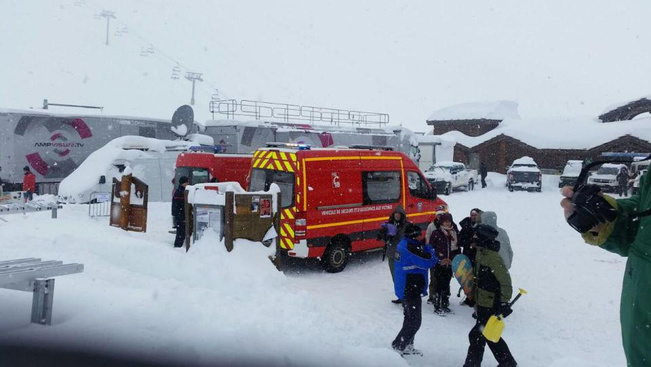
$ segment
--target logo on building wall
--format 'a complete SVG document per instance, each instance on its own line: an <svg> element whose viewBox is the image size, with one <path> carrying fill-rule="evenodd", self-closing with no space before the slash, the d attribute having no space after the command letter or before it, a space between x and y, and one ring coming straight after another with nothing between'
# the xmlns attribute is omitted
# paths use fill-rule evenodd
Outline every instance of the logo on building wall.
<svg viewBox="0 0 651 367"><path fill-rule="evenodd" d="M76 169L85 155L81 154L81 150L85 145L84 141L92 136L91 128L80 118L65 118L46 116L22 116L15 129L14 134L23 137L22 148L27 149L24 156L33 170L45 178L64 178Z"/></svg>

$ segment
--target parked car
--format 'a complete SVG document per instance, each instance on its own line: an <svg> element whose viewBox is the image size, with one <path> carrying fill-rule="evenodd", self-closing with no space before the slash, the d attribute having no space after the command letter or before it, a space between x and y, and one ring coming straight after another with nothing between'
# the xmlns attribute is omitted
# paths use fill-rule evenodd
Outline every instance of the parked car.
<svg viewBox="0 0 651 367"><path fill-rule="evenodd" d="M642 176L646 173L648 169L645 169L638 171L634 178L632 180L631 190L633 195L637 194L639 190L640 180Z"/></svg>
<svg viewBox="0 0 651 367"><path fill-rule="evenodd" d="M579 160L568 160L566 164L560 177L559 188L566 186L574 186L581 171L583 161Z"/></svg>
<svg viewBox="0 0 651 367"><path fill-rule="evenodd" d="M507 172L507 183L506 185L510 191L519 190L523 190L541 192L542 184L542 174L536 162L530 157L525 156L513 161Z"/></svg>
<svg viewBox="0 0 651 367"><path fill-rule="evenodd" d="M632 194L636 194L639 189L640 178L644 175L649 168L650 163L651 165L651 160L645 160L643 161L636 161L631 163L630 170L630 176L631 178L629 182L631 188Z"/></svg>
<svg viewBox="0 0 651 367"><path fill-rule="evenodd" d="M458 189L473 190L475 185L478 181L478 175L476 170L468 170L463 163L453 162L440 162L431 166L424 174L426 178L432 185L436 189L437 193L442 193L448 196L453 190Z"/></svg>
<svg viewBox="0 0 651 367"><path fill-rule="evenodd" d="M616 192L619 185L617 177L621 170L626 170L626 174L628 174L628 168L623 164L616 164L608 163L602 165L595 173L591 174L587 181L588 184L595 185L599 187L604 191Z"/></svg>

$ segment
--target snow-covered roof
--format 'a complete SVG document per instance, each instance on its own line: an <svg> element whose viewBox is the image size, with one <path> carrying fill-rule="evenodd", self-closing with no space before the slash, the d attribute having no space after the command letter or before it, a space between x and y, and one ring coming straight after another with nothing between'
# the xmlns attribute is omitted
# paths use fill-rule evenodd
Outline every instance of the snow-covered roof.
<svg viewBox="0 0 651 367"><path fill-rule="evenodd" d="M600 115L605 114L617 109L625 106L633 102L640 100L646 99L651 101L651 95L647 96L645 96L631 100L627 100L629 101L615 103L608 106L604 109Z"/></svg>
<svg viewBox="0 0 651 367"><path fill-rule="evenodd" d="M174 141L162 140L137 136L124 136L112 140L104 146L91 153L81 165L61 182L59 186L59 195L64 196L73 196L91 189L96 184L99 177L108 173L114 162L122 160L127 161L132 161L139 159L160 156L169 150L177 151L185 147L196 145L196 143L181 141Z"/></svg>
<svg viewBox="0 0 651 367"><path fill-rule="evenodd" d="M105 114L98 110L92 110L84 111L84 113L77 113L63 112L54 110L32 109L14 109L0 108L0 114L14 114L37 115L52 116L76 118L92 117L101 118L106 118L122 120L130 120L149 121L151 122L171 124L171 120L159 119L146 117Z"/></svg>
<svg viewBox="0 0 651 367"><path fill-rule="evenodd" d="M491 102L467 103L447 107L434 112L429 117L427 121L465 120L482 119L499 120L503 120L507 118L520 118L518 111L518 103L513 101L493 101Z"/></svg>
<svg viewBox="0 0 651 367"><path fill-rule="evenodd" d="M596 118L586 117L562 117L558 118L505 119L494 129L478 137L471 137L457 131L451 131L441 135L455 139L458 143L471 148L502 134L514 138L539 149L589 149L611 141L625 135L631 135L643 140L651 141L651 118L641 118L628 121L621 121L606 123L599 122Z"/></svg>

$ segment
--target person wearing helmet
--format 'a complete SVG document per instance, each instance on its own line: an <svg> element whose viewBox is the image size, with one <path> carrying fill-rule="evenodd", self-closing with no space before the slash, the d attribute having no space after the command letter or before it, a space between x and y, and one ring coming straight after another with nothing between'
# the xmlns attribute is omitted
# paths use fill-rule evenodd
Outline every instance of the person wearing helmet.
<svg viewBox="0 0 651 367"><path fill-rule="evenodd" d="M438 260L432 247L423 243L424 236L421 228L414 224L410 223L406 225L403 239L400 241L394 254L395 262L395 275L394 288L396 296L403 301L403 312L404 316L402 328L392 343L392 347L402 355L411 354L423 354L414 348L414 338L421 325L422 315L422 297L427 296L428 282L428 270L437 264Z"/></svg>
<svg viewBox="0 0 651 367"><path fill-rule="evenodd" d="M477 248L476 263L474 270L475 281L472 291L474 295L477 322L469 334L469 346L464 367L479 367L482 361L486 342L500 367L515 367L517 364L503 338L496 343L490 342L483 336L482 331L491 315L500 314L506 317L512 313L510 302L512 292L511 277L499 253L500 243L496 239L499 234L498 230L487 224L477 224L475 228L474 243Z"/></svg>

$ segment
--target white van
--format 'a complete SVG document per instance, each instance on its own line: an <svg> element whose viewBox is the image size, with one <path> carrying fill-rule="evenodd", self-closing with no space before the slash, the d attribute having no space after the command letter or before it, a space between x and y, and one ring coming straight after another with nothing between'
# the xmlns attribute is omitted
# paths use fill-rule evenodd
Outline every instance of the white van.
<svg viewBox="0 0 651 367"><path fill-rule="evenodd" d="M120 180L122 175L131 173L149 186L149 192L148 197L150 202L170 202L172 195L175 164L179 154L188 151L190 147L199 145L198 143L186 141L171 141L131 136L126 136L115 139L93 153L71 174L62 181L59 187L59 199L64 202L71 203L83 203L103 201L107 198L106 194L111 192L113 178Z"/></svg>

